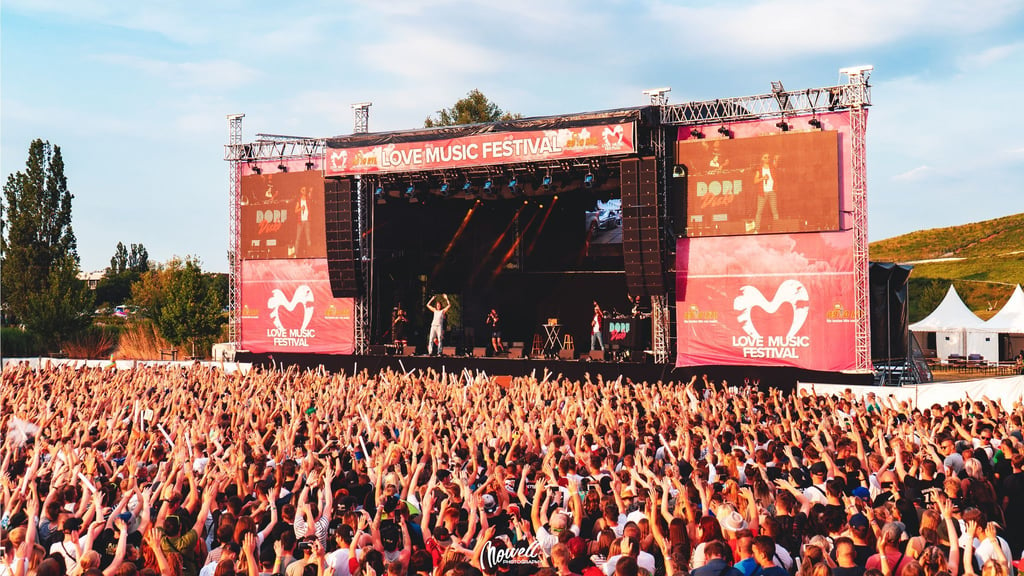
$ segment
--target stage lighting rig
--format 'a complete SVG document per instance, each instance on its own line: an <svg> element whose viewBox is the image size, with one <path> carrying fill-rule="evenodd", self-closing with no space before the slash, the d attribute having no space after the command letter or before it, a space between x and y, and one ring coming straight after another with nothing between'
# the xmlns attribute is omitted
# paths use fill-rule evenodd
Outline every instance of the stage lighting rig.
<svg viewBox="0 0 1024 576"><path fill-rule="evenodd" d="M592 172L588 171L588 172L584 177L583 183L586 188L592 188L594 181L594 176Z"/></svg>
<svg viewBox="0 0 1024 576"><path fill-rule="evenodd" d="M549 169L542 179L542 187L545 189L549 189L552 183L552 177Z"/></svg>
<svg viewBox="0 0 1024 576"><path fill-rule="evenodd" d="M513 174L510 178L508 182L508 188L514 191L515 191L516 188L518 183L516 176Z"/></svg>
<svg viewBox="0 0 1024 576"><path fill-rule="evenodd" d="M671 87L663 87L661 88L649 89L641 91L644 95L648 96L652 105L666 105L668 102L668 94L671 90Z"/></svg>
<svg viewBox="0 0 1024 576"><path fill-rule="evenodd" d="M280 172L287 172L288 168L286 164L282 161L277 167Z"/></svg>
<svg viewBox="0 0 1024 576"><path fill-rule="evenodd" d="M440 191L441 195L447 197L449 194L449 184L447 180L446 180L441 183L440 187Z"/></svg>
<svg viewBox="0 0 1024 576"><path fill-rule="evenodd" d="M822 124L820 120L815 117L812 117L808 122L809 125L815 128L820 129L822 128Z"/></svg>
<svg viewBox="0 0 1024 576"><path fill-rule="evenodd" d="M780 129L783 132L787 132L790 130L790 126L784 119L776 124L776 127Z"/></svg>
<svg viewBox="0 0 1024 576"><path fill-rule="evenodd" d="M695 129L691 129L690 133L691 137L693 137L699 139L703 139L705 136L703 132L699 130Z"/></svg>
<svg viewBox="0 0 1024 576"><path fill-rule="evenodd" d="M470 179L467 177L464 182L462 186L462 189L464 193L469 193L472 187L472 183Z"/></svg>
<svg viewBox="0 0 1024 576"><path fill-rule="evenodd" d="M725 126L722 126L717 129L718 133L729 138L732 138L732 133L730 129Z"/></svg>
<svg viewBox="0 0 1024 576"><path fill-rule="evenodd" d="M251 169L254 174L259 175L262 173L262 169L258 166L251 166Z"/></svg>

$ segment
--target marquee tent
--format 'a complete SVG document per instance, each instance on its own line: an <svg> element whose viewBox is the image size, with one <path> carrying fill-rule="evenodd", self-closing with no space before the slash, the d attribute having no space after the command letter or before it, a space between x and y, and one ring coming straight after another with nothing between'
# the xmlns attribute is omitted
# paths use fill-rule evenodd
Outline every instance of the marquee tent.
<svg viewBox="0 0 1024 576"><path fill-rule="evenodd" d="M1018 284L1011 296L997 314L985 322L985 328L1001 335L1005 335L1002 339L1006 344L1005 353L1001 359L1007 360L1013 357L1019 350L1024 349L1024 291Z"/></svg>
<svg viewBox="0 0 1024 576"><path fill-rule="evenodd" d="M952 354L967 356L971 354L979 354L987 360L997 360L999 355L997 332L986 326L985 322L967 308L951 284L945 297L932 313L920 321L909 326L910 332L919 333L935 332L936 336L936 353L939 358L947 358Z"/></svg>

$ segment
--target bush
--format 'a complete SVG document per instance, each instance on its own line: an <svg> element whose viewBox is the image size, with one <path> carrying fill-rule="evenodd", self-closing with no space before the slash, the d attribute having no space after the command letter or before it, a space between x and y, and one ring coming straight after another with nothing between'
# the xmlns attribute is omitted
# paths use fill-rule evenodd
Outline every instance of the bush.
<svg viewBox="0 0 1024 576"><path fill-rule="evenodd" d="M20 357L30 357L39 356L42 352L42 347L37 338L32 334L20 328L14 327L4 327L0 329L0 356L5 358Z"/></svg>
<svg viewBox="0 0 1024 576"><path fill-rule="evenodd" d="M107 358L111 356L120 337L120 330L117 326L93 325L65 342L63 348L68 357L82 359L98 359Z"/></svg>
<svg viewBox="0 0 1024 576"><path fill-rule="evenodd" d="M117 352L115 356L117 359L134 360L160 360L160 349L169 349L173 346L159 335L153 322L149 320L138 320L128 324L122 332L118 344Z"/></svg>

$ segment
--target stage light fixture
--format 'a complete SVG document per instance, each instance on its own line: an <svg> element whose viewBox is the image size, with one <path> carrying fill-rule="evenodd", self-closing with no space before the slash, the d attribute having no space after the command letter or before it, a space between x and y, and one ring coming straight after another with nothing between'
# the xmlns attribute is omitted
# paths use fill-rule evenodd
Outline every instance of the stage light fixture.
<svg viewBox="0 0 1024 576"><path fill-rule="evenodd" d="M382 186L377 186L374 192L375 197L380 198L384 196L384 190Z"/></svg>
<svg viewBox="0 0 1024 576"><path fill-rule="evenodd" d="M820 129L822 128L822 124L820 120L815 117L812 117L808 122L809 125L815 128Z"/></svg>
<svg viewBox="0 0 1024 576"><path fill-rule="evenodd" d="M415 192L415 185L411 182L406 189L405 192L406 197L410 197L414 196Z"/></svg>
<svg viewBox="0 0 1024 576"><path fill-rule="evenodd" d="M717 129L718 133L724 136L729 137L731 138L732 136L730 129L724 126L722 126Z"/></svg>
<svg viewBox="0 0 1024 576"><path fill-rule="evenodd" d="M493 186L493 182L489 177L484 183L483 188L484 190L490 192Z"/></svg>
<svg viewBox="0 0 1024 576"><path fill-rule="evenodd" d="M705 136L703 132L696 129L691 129L690 134L693 137L699 139L703 139Z"/></svg>
<svg viewBox="0 0 1024 576"><path fill-rule="evenodd" d="M592 188L594 181L594 177L593 173L589 172L584 176L583 184L587 188Z"/></svg>
<svg viewBox="0 0 1024 576"><path fill-rule="evenodd" d="M440 187L440 191L442 195L447 196L449 193L449 184L447 181L443 181Z"/></svg>
<svg viewBox="0 0 1024 576"><path fill-rule="evenodd" d="M315 163L311 161L307 161L305 164L306 169L309 170L313 170L315 166Z"/></svg>
<svg viewBox="0 0 1024 576"><path fill-rule="evenodd" d="M468 193L472 186L472 182L468 177L464 182L462 188L463 191Z"/></svg>
<svg viewBox="0 0 1024 576"><path fill-rule="evenodd" d="M672 174L673 178L685 178L687 175L687 171L685 165L674 165Z"/></svg>
<svg viewBox="0 0 1024 576"><path fill-rule="evenodd" d="M254 166L250 168L254 174L259 175L262 173L262 169L261 168L257 166Z"/></svg>
<svg viewBox="0 0 1024 576"><path fill-rule="evenodd" d="M288 167L282 162L277 167L280 172L286 172L288 171Z"/></svg>
<svg viewBox="0 0 1024 576"><path fill-rule="evenodd" d="M777 123L776 126L778 128L783 132L788 132L790 128L790 125L784 120Z"/></svg>
<svg viewBox="0 0 1024 576"><path fill-rule="evenodd" d="M517 179L514 175L510 177L508 184L508 188L515 190L515 189L517 185Z"/></svg>
<svg viewBox="0 0 1024 576"><path fill-rule="evenodd" d="M550 172L543 177L542 181L542 185L544 189L549 189L552 183L552 178L550 174Z"/></svg>

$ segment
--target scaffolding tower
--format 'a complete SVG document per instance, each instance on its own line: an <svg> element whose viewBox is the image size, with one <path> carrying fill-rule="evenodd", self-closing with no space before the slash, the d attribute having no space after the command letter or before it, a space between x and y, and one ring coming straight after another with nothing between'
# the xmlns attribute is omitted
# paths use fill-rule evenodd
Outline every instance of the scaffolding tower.
<svg viewBox="0 0 1024 576"><path fill-rule="evenodd" d="M226 158L229 162L229 245L228 249L229 267L229 291L228 298L229 320L229 341L237 349L239 345L241 333L240 314L241 297L240 244L241 225L240 210L240 183L241 161L230 153L242 143L241 125L244 114L240 113L227 115L229 127L228 142L226 149Z"/></svg>

